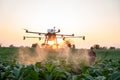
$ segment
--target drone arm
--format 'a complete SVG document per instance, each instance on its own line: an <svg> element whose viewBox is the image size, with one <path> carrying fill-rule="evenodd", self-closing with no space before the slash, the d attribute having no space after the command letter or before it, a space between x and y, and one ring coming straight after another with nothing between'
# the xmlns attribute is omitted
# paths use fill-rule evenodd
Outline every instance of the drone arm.
<svg viewBox="0 0 120 80"><path fill-rule="evenodd" d="M40 41L42 37L35 37L27 36L23 36L23 40L25 40L27 38L39 38Z"/></svg>
<svg viewBox="0 0 120 80"><path fill-rule="evenodd" d="M75 36L71 38L83 38L81 39L85 40L85 36Z"/></svg>
<svg viewBox="0 0 120 80"><path fill-rule="evenodd" d="M71 37L75 35L73 34L69 35L63 34L55 34L58 36L62 36L62 37L66 36L70 36Z"/></svg>
<svg viewBox="0 0 120 80"><path fill-rule="evenodd" d="M85 36L75 36L71 37L64 37L63 40L66 38L83 38L81 39L85 40Z"/></svg>
<svg viewBox="0 0 120 80"><path fill-rule="evenodd" d="M85 40L85 36L76 36L73 38L83 38L81 39Z"/></svg>
<svg viewBox="0 0 120 80"><path fill-rule="evenodd" d="M47 34L45 33L35 32L29 31L26 29L24 29L26 33L30 33L42 35L40 34Z"/></svg>
<svg viewBox="0 0 120 80"><path fill-rule="evenodd" d="M46 33L34 32L28 31L27 33L39 34L39 35L43 34L47 34Z"/></svg>

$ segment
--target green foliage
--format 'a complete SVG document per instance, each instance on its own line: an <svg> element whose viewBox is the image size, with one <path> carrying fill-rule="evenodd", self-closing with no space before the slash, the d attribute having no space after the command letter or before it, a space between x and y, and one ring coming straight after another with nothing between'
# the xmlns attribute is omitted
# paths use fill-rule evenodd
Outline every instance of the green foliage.
<svg viewBox="0 0 120 80"><path fill-rule="evenodd" d="M97 54L98 59L102 60L111 59L118 59L119 61L120 57L120 49L116 50L118 49L114 50L103 50L105 49L101 50L97 49L95 51Z"/></svg>
<svg viewBox="0 0 120 80"><path fill-rule="evenodd" d="M5 61L10 62L12 61L13 63L13 59L14 61L17 57L17 54L14 53L17 53L18 49L19 48L13 47L0 47L0 60L4 62L4 61L7 62Z"/></svg>
<svg viewBox="0 0 120 80"><path fill-rule="evenodd" d="M59 65L54 64L53 60L48 59L50 60L43 62L37 62L37 63L33 65L33 64L25 66L26 65L18 64L15 62L17 61L13 59L16 57L14 56L14 58L10 57L10 56L14 55L16 51L17 51L17 48L0 48L0 57L1 55L0 64L0 80L120 80L120 58L118 58L120 54L119 51L112 51L114 50L108 51L96 51L97 53L97 57L101 59L97 61L94 65L87 66L80 64L80 66L79 66L81 70L73 71L73 68L71 68L75 65L69 64L67 64L65 60L61 60ZM7 61L10 59L12 59L12 61ZM8 58L8 60L4 60L7 58ZM115 57L116 55L116 58L112 58ZM32 48L31 50L33 51Z"/></svg>
<svg viewBox="0 0 120 80"><path fill-rule="evenodd" d="M82 73L80 74L75 74L64 69L59 66L54 65L52 62L47 62L43 64L40 62L39 62L34 65L29 65L25 66L20 64L14 64L10 65L10 64L7 65L3 63L5 62L1 63L0 64L0 80L34 80L32 79L37 80L120 80L120 59L119 61L111 60L104 60L104 61L99 63L92 66L87 66L83 68L82 69Z"/></svg>

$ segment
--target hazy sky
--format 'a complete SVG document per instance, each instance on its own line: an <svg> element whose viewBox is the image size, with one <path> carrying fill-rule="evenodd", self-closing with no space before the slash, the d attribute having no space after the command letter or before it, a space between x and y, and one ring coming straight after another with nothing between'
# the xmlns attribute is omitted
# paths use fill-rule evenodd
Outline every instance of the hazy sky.
<svg viewBox="0 0 120 80"><path fill-rule="evenodd" d="M111 46L120 47L120 0L0 0L0 43L5 46L7 46L11 44L18 45L31 45L32 43L39 42L38 40L34 39L30 39L23 41L22 38L23 35L26 35L23 30L23 28L26 28L32 31L46 32L47 29L56 26L56 27L61 29L61 33L71 34L73 33L76 35L85 35L87 40L83 41L82 39L77 39L77 44L81 47L85 48L85 47L89 48L91 46L95 44L99 44L102 46L107 46L107 47Z"/></svg>

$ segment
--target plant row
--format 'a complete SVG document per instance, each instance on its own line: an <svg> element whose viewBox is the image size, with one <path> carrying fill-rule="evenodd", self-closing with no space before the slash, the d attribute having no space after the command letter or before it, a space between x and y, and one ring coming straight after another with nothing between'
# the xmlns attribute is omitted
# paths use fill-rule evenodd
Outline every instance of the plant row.
<svg viewBox="0 0 120 80"><path fill-rule="evenodd" d="M42 62L38 62L35 64L28 65L24 66L26 65L12 63L10 64L6 62L0 62L0 80L120 80L120 60L113 60L109 59L111 60L105 60L101 62L99 62L95 64L90 66L86 66L78 68L77 68L76 72L75 70L72 66L71 68L72 65L66 65L64 61L59 64L60 65L55 65L52 61L48 61L43 63Z"/></svg>

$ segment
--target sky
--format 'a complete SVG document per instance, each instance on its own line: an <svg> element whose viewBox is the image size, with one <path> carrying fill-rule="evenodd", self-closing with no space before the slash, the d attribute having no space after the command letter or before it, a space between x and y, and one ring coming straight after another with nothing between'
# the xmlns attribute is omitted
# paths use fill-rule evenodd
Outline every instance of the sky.
<svg viewBox="0 0 120 80"><path fill-rule="evenodd" d="M99 44L99 45L108 47L113 46L120 48L120 0L0 0L0 43L4 46L8 46L12 44L16 46L27 46L37 42L38 43L42 43L37 39L28 39L24 41L23 39L22 39L24 35L31 35L29 34L25 34L24 29L23 31L24 28L28 29L32 31L45 32L47 32L47 29L55 27L61 29L61 33L68 34L73 34L73 33L77 36L86 36L86 40L78 39L72 41L79 47L82 48L88 48L94 45L95 44ZM32 36L36 36L37 35L31 34Z"/></svg>

